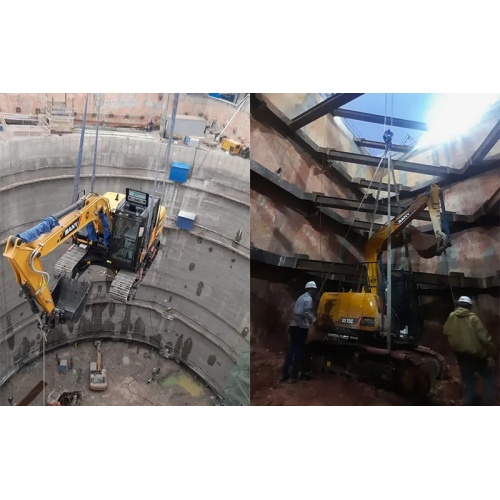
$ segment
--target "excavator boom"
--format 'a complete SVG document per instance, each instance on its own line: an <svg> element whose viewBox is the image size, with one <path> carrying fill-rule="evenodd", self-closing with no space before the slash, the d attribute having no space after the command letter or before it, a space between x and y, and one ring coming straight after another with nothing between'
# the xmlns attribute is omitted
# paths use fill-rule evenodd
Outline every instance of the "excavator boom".
<svg viewBox="0 0 500 500"><path fill-rule="evenodd" d="M14 271L16 280L20 285L34 312L42 311L46 316L50 317L54 315L57 309L62 309L59 302L66 300L73 295L87 296L89 286L75 282L63 289L64 276L60 281L52 293L49 287L50 275L43 269L41 258L45 256L71 238L82 228L92 222L101 227L103 219L109 221L111 214L109 203L105 197L90 193L71 206L45 219L37 226L27 231L8 238L4 254ZM71 317L61 318L75 320L75 314L82 309L81 304L77 306L66 308ZM66 293L69 286L72 292Z"/></svg>
<svg viewBox="0 0 500 500"><path fill-rule="evenodd" d="M425 258L430 258L442 254L451 244L443 226L441 215L440 189L438 185L432 185L429 192L420 196L406 209L392 220L390 224L383 227L370 238L365 246L365 259L367 264L368 282L371 292L376 294L379 282L379 266L378 259L380 252L386 248L387 242L390 236L394 237L401 233L415 218L419 213L427 207L429 212L433 227L435 244L433 249L426 248Z"/></svg>

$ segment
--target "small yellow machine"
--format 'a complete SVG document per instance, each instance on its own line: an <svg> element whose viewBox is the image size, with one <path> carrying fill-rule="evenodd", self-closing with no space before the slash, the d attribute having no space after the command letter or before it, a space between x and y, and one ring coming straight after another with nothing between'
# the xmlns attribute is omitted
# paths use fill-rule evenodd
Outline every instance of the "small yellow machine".
<svg viewBox="0 0 500 500"><path fill-rule="evenodd" d="M223 151L227 151L230 155L239 155L244 145L234 140L228 138L224 138L221 143L221 148Z"/></svg>
<svg viewBox="0 0 500 500"><path fill-rule="evenodd" d="M97 362L90 362L90 390L101 391L107 389L107 376L106 369L102 366L101 343L100 341L96 341L95 344L97 351Z"/></svg>

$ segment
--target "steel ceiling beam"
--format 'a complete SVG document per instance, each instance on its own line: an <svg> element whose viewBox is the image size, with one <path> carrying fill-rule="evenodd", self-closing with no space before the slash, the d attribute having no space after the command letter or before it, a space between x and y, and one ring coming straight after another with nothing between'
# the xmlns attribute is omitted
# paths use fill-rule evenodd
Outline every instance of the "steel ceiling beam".
<svg viewBox="0 0 500 500"><path fill-rule="evenodd" d="M428 130L428 127L426 123L406 119L385 117L384 116L361 112L344 109L336 109L332 112L334 116L338 116L345 119L350 119L367 122L381 124L385 123L387 127L391 126L424 131Z"/></svg>
<svg viewBox="0 0 500 500"><path fill-rule="evenodd" d="M465 167L469 165L477 163L483 160L500 139L500 119L479 147L474 153L466 164Z"/></svg>
<svg viewBox="0 0 500 500"><path fill-rule="evenodd" d="M326 261L311 260L302 256L283 256L252 246L250 249L250 258L252 263L256 262L279 268L285 268L314 273L315 272L320 272L322 276L334 274L343 277L359 275L359 264L344 264ZM461 289L488 289L500 287L500 274L496 274L485 277L467 277L462 273L453 272L448 275L440 275L435 273L413 272L412 275L415 282L422 286L449 289L450 285L454 288ZM433 288L426 288L421 290L421 294L432 293ZM393 275L397 276L402 274L402 271L394 270Z"/></svg>
<svg viewBox="0 0 500 500"><path fill-rule="evenodd" d="M378 182L372 181L365 179L356 179L355 181L360 187L365 188L369 188L373 190L378 189ZM395 185L391 183L390 188L391 192L395 192L397 187L400 194L403 192L408 192L408 193L412 191L412 189L406 186L399 184ZM381 191L387 191L387 184L383 183L381 187Z"/></svg>
<svg viewBox="0 0 500 500"><path fill-rule="evenodd" d="M354 138L353 140L357 146L368 148L376 149L385 150L386 146L385 143L381 142L374 141L361 138ZM406 145L399 145L391 144L391 150L395 152L405 153L409 152L412 148L412 146Z"/></svg>
<svg viewBox="0 0 500 500"><path fill-rule="evenodd" d="M344 225L350 225L352 221L341 216L333 210L357 211L367 213L375 213L375 202L371 200L365 200L361 205L359 200L351 200L323 195L322 193L312 193L304 192L297 186L288 182L256 161L250 160L251 180L256 176L274 185L282 194L287 196L289 207L305 216L312 216L315 210L319 210L328 217ZM468 215L458 214L454 212L446 211L446 218L450 227L450 232L455 233L487 222L496 224L500 215L498 209L500 205L500 187L488 200L473 213ZM371 222L357 220L352 223L352 228L361 232L370 230ZM387 204L380 200L377 209L377 215L387 215ZM431 221L428 211L423 211L415 217L416 220ZM433 232L432 224L417 227L421 232ZM401 210L407 208L413 200L401 200ZM253 189L259 192L259 182L252 181ZM391 213L398 213L397 205L391 204ZM378 230L383 226L378 223L373 223L373 229Z"/></svg>
<svg viewBox="0 0 500 500"><path fill-rule="evenodd" d="M321 195L317 195L311 200L318 206L332 208L374 214L376 203L369 201L364 201L361 205L358 200L351 200L340 198ZM403 210L410 205L410 200L405 200L405 202L399 211L396 204L391 203L391 212L396 217L400 210ZM387 204L378 203L376 215L388 215L388 209ZM422 211L413 219L427 221L431 220L430 215L428 211ZM459 220L461 216L457 216L454 212L446 212L446 217L449 221ZM305 198L309 193L304 193Z"/></svg>
<svg viewBox="0 0 500 500"><path fill-rule="evenodd" d="M318 194L309 193L305 193L297 186L286 181L276 174L252 159L250 165L251 182L252 190L265 195L266 183L269 188L273 189L280 198L280 203L284 205L307 218L319 216L319 212L322 212L325 216L342 225L348 225L352 223L352 229L356 231L370 231L370 222L360 221L350 221L341 216L329 207L321 207L314 203L314 200ZM375 222L374 226L375 230L380 229L381 225Z"/></svg>
<svg viewBox="0 0 500 500"><path fill-rule="evenodd" d="M280 110L270 102L264 94L251 94L252 104L252 115L256 116L258 112L263 114L267 123L276 129L285 137L289 137L309 154L319 164L324 164L328 149L319 147L307 136L301 130L295 131L291 130L288 125L290 121ZM460 169L429 166L433 169L439 168L439 175L434 177L435 170L429 179L412 186L399 185L399 194L405 197L417 195L427 188L433 183L437 183L442 187L477 176L487 171L500 168L500 159L491 158L472 164L468 162ZM350 184L351 189L362 188L368 188L370 184L369 180L363 178L353 177L344 169L339 169L334 160L330 164L335 171ZM412 167L419 164L407 162L407 166ZM387 192L387 186L384 182L381 189ZM392 183L390 191L395 191ZM375 182L370 187L377 186ZM353 161L350 157L348 161Z"/></svg>
<svg viewBox="0 0 500 500"><path fill-rule="evenodd" d="M398 170L440 177L450 173L456 172L456 170L448 167L416 163L408 161L400 161L393 158L391 167ZM338 161L358 164L372 166L377 166L381 158L373 156L335 150L333 149L326 149L325 151L329 159ZM387 159L384 160L381 166L387 169Z"/></svg>
<svg viewBox="0 0 500 500"><path fill-rule="evenodd" d="M347 93L336 93L326 99L320 103L307 110L294 118L289 123L289 127L293 130L297 130L322 117L330 113L344 105L365 94Z"/></svg>

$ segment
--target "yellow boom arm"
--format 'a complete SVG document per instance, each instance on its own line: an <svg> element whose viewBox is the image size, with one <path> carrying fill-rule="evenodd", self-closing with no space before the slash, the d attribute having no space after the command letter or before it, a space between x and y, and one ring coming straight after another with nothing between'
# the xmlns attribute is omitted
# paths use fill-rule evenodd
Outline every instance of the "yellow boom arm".
<svg viewBox="0 0 500 500"><path fill-rule="evenodd" d="M40 258L51 252L74 235L79 230L91 222L97 224L101 228L99 212L103 211L111 222L111 212L108 198L93 193L89 193L74 204L60 212L51 216L60 224L47 233L42 235L32 242L25 242L17 236L9 236L4 253L14 271L16 280L20 284L28 299L34 299L40 308L49 316L53 314L56 307L50 290L48 286L50 276L43 269Z"/></svg>
<svg viewBox="0 0 500 500"><path fill-rule="evenodd" d="M383 227L369 239L365 246L365 258L367 265L368 283L372 294L377 294L379 279L379 272L378 257L381 251L385 248L389 235L396 236L423 210L427 207L431 218L434 232L437 242L437 250L436 255L441 255L450 245L449 239L443 231L442 226L440 210L440 189L438 185L433 184L429 192L420 196L405 210L394 218L389 225Z"/></svg>

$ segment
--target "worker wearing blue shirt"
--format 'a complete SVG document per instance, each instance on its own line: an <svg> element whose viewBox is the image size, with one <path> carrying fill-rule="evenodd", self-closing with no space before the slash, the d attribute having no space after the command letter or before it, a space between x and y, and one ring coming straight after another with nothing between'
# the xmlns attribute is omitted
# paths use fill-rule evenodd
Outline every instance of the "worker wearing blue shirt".
<svg viewBox="0 0 500 500"><path fill-rule="evenodd" d="M289 344L280 380L283 381L296 382L300 371L303 369L304 356L306 348L306 341L309 327L316 320L313 309L314 299L317 292L317 287L315 281L309 281L305 287L305 292L297 300L294 307L293 317L289 327Z"/></svg>

